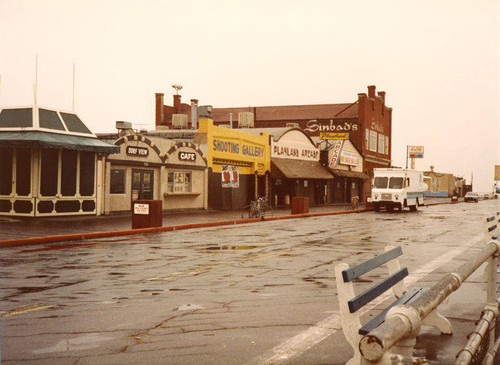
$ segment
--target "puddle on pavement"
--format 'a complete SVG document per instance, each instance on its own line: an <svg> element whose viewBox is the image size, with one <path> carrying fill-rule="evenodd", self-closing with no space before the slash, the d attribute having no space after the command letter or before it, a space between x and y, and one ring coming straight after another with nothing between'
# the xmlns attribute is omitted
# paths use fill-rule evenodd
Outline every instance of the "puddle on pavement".
<svg viewBox="0 0 500 365"><path fill-rule="evenodd" d="M57 352L78 351L86 350L94 348L101 346L103 341L110 340L114 337L105 336L96 333L94 334L86 334L82 336L74 338L61 340L52 346L39 349L33 351L34 354L44 354Z"/></svg>
<svg viewBox="0 0 500 365"><path fill-rule="evenodd" d="M175 311L184 311L193 310L204 309L204 307L200 305L194 304L185 304L183 305L182 305L178 308L172 309Z"/></svg>
<svg viewBox="0 0 500 365"><path fill-rule="evenodd" d="M208 251L210 252L224 250L249 250L262 247L263 246L251 245L240 245L238 246L210 246L205 248L204 251Z"/></svg>

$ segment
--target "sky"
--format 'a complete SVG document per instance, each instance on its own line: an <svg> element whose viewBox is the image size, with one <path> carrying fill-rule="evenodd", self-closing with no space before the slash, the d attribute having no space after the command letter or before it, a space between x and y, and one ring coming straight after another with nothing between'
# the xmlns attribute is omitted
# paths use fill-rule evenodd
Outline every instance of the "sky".
<svg viewBox="0 0 500 365"><path fill-rule="evenodd" d="M198 0L0 0L0 106L24 106L34 104L34 84L37 79L37 103L42 106L66 110L73 109L73 65L75 65L75 111L94 133L115 132L115 121L129 121L137 128L154 129L155 92L165 93L165 104L172 105L173 84L183 84L181 95L184 103L195 97L201 104L217 107L343 103L356 102L358 93L367 93L367 85L376 85L378 91L386 91L386 105L393 108L393 127L392 150L393 165L405 167L407 145L425 146L424 158L416 160L416 169L451 173L473 181L475 191L492 191L494 166L500 164L500 0L314 0L306 1L286 0Z"/></svg>

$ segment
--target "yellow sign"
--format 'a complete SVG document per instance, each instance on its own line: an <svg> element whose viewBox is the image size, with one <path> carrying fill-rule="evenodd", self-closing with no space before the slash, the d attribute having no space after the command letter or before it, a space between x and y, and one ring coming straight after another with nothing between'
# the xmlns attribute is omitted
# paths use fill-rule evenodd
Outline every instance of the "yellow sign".
<svg viewBox="0 0 500 365"><path fill-rule="evenodd" d="M347 140L349 136L349 134L347 133L337 133L325 132L321 132L320 135L320 139L325 140L331 140L329 139L338 140Z"/></svg>

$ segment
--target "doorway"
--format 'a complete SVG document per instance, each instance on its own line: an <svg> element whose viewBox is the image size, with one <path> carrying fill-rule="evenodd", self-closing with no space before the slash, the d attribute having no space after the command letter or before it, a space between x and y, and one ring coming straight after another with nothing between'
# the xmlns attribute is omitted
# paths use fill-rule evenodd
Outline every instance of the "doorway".
<svg viewBox="0 0 500 365"><path fill-rule="evenodd" d="M154 174L154 170L146 170L132 169L132 201L137 200L153 200L153 196L154 188L153 190Z"/></svg>

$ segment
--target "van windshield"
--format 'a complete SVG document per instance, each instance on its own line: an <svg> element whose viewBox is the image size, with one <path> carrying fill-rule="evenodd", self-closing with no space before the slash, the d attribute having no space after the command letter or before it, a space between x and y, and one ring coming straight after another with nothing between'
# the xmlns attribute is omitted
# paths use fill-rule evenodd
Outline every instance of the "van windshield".
<svg viewBox="0 0 500 365"><path fill-rule="evenodd" d="M389 183L389 188L392 189L399 189L403 188L403 178L401 177L391 177Z"/></svg>
<svg viewBox="0 0 500 365"><path fill-rule="evenodd" d="M383 188L381 189L387 188L388 181L388 177L375 177L374 182L374 187L377 188Z"/></svg>

